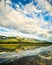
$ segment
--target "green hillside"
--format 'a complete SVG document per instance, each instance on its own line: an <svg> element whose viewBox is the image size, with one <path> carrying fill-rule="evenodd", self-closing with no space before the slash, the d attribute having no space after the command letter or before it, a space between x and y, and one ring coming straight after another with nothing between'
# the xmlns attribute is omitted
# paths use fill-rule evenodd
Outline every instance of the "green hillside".
<svg viewBox="0 0 52 65"><path fill-rule="evenodd" d="M33 49L37 47L44 46L52 45L52 43L50 42L48 42L43 40L39 41L41 40L37 40L32 38L28 38L18 37L20 36L16 37L12 37L0 36L0 51L20 51L24 50Z"/></svg>
<svg viewBox="0 0 52 65"><path fill-rule="evenodd" d="M52 43L47 41L42 40L38 40L31 38L26 38L17 36L19 37L12 37L0 36L0 44L3 43L27 43L25 44L32 43Z"/></svg>

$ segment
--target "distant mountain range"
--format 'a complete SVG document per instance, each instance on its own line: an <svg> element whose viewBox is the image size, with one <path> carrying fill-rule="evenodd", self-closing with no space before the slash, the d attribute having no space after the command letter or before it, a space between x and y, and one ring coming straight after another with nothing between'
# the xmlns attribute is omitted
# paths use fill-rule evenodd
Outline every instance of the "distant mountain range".
<svg viewBox="0 0 52 65"><path fill-rule="evenodd" d="M0 42L3 43L1 42L5 43L9 43L8 42L12 43L16 42L14 43L22 43L20 42L25 43L52 43L44 40L39 40L31 38L19 37L21 36L14 37L10 36L12 37L8 36L10 37L0 35Z"/></svg>

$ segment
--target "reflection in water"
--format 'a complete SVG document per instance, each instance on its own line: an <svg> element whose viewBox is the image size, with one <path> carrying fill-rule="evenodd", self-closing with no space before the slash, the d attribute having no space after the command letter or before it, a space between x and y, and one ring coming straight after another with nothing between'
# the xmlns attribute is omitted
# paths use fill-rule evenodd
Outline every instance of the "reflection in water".
<svg viewBox="0 0 52 65"><path fill-rule="evenodd" d="M18 52L1 52L0 55L0 65L44 65L42 64L47 65L52 65L52 46L47 46L49 47L41 47L33 50L29 50ZM38 52L37 53L37 51L38 51Z"/></svg>

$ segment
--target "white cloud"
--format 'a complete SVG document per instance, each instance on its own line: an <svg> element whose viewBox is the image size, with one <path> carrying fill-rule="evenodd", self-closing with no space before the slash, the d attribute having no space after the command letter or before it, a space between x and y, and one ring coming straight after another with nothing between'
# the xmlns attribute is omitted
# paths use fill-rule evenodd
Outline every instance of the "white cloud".
<svg viewBox="0 0 52 65"><path fill-rule="evenodd" d="M24 37L33 37L33 38L44 39L44 40L49 40L50 41L50 39L52 36L50 33L47 32L52 30L52 23L51 22L48 22L44 20L42 15L40 16L40 18L37 18L37 16L34 14L34 12L41 13L42 11L46 11L46 10L52 13L51 11L51 6L49 4L48 5L46 1L45 2L43 1L44 3L43 4L45 3L45 6L44 6L41 4L41 2L39 2L39 6L41 4L41 6L43 6L42 8L42 10L39 10L31 3L25 6L25 8L22 10L22 9L19 9L19 6L16 12L14 9L9 6L6 7L6 10L3 9L2 11L1 11L2 13L0 14L1 17L0 17L0 25L11 30L9 32L2 32L2 33L0 33L0 34L4 34L4 35L13 35L14 36L15 35L16 36L16 35L19 35L19 36L24 36ZM33 16L33 18L30 18L26 16L25 14L31 14ZM47 8L50 7L50 9ZM4 10L4 12L2 12ZM19 33L19 32L21 32ZM38 0L37 1L38 1ZM46 6L46 7L45 6ZM3 14L2 14L3 13ZM5 15L5 16L4 15ZM10 32L11 32L11 33ZM10 34L9 34L10 33ZM52 40L51 41L52 41Z"/></svg>

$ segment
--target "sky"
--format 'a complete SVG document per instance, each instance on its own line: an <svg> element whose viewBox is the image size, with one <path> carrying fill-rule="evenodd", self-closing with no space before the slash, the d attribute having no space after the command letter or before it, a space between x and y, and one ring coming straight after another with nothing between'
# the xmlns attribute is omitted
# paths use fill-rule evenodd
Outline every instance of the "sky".
<svg viewBox="0 0 52 65"><path fill-rule="evenodd" d="M11 36L19 36L32 38L36 39L49 41L52 42L52 0L5 0L7 1L1 0L0 5L1 3L0 10L0 35Z"/></svg>

